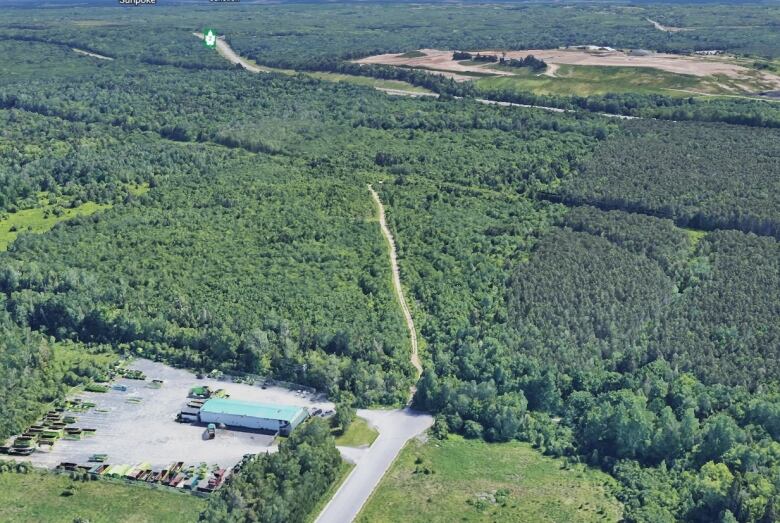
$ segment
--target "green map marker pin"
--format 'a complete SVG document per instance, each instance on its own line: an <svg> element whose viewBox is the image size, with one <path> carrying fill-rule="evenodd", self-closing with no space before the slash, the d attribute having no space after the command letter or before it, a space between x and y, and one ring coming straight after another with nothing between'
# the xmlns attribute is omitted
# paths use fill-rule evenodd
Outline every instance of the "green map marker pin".
<svg viewBox="0 0 780 523"><path fill-rule="evenodd" d="M204 36L204 41L205 45L209 48L216 48L217 37L216 33L211 29L206 28L203 32Z"/></svg>

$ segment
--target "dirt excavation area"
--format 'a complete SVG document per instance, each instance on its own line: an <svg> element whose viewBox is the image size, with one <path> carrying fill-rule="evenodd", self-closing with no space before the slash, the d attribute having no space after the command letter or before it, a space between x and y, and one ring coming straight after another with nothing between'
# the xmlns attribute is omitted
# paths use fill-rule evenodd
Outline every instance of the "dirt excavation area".
<svg viewBox="0 0 780 523"><path fill-rule="evenodd" d="M705 77L720 75L735 79L744 79L755 78L757 72L731 61L725 56L689 56L649 52L626 52L618 50L567 49L540 49L511 51L489 50L477 51L482 54L489 54L517 59L532 55L543 60L554 68L563 65L625 67L637 67L652 68L672 73ZM494 69L494 64L457 61L452 58L453 51L448 50L422 49L423 56L414 56L419 53L386 54L367 57L356 61L357 63L390 65L428 69L460 81L471 80L481 75L512 76L512 72ZM780 87L780 77L763 71L760 75L763 82Z"/></svg>
<svg viewBox="0 0 780 523"><path fill-rule="evenodd" d="M144 372L146 380L121 378L114 381L108 392L81 392L76 397L95 406L83 412L72 412L78 426L95 429L94 435L76 440L61 439L48 450L42 447L29 456L19 458L35 465L53 468L63 462L87 464L92 455L107 454L106 462L113 464L129 464L148 463L156 470L175 462L183 462L188 465L203 463L229 469L241 460L244 454L274 451L276 447L273 435L230 428L217 430L215 439L208 439L205 425L175 422L176 416L188 402L188 394L193 387L209 386L212 390L223 389L234 399L262 403L305 407L309 409L333 409L333 404L307 393L270 386L266 388L256 385L242 384L206 378L200 379L190 372L147 360L135 360L128 367ZM150 387L152 380L162 380L160 388Z"/></svg>

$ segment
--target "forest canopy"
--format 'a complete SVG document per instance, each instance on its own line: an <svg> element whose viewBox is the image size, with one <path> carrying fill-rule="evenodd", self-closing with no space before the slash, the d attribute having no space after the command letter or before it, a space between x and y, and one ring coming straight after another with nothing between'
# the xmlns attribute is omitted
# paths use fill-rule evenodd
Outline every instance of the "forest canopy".
<svg viewBox="0 0 780 523"><path fill-rule="evenodd" d="M62 205L100 204L100 212L60 222L44 235L23 228L0 256L0 435L15 433L69 387L93 378L117 355L143 356L194 369L252 372L314 386L344 406L403 405L414 380L408 334L393 292L387 249L367 185L379 191L397 244L401 277L421 338L424 369L413 404L436 415L433 437L453 432L490 441L525 440L543 452L600 467L617 478L627 521L774 521L780 508L780 400L778 396L780 285L777 184L780 110L770 102L622 94L585 98L490 92L492 99L560 107L566 112L483 104L474 87L419 71L357 65L348 60L380 52L405 52L429 46L460 50L593 44L685 51L712 47L776 57L775 6L747 6L738 13L720 6L572 5L565 31L552 16L561 5L425 6L365 4L301 6L287 5L235 7L242 16L213 15L233 47L264 65L367 76L422 85L440 97L392 97L364 85L326 81L289 70L255 74L232 66L196 39L205 7L182 10L155 9L143 23L130 12L95 8L89 23L78 23L77 8L9 12L0 24L0 63L7 72L0 79L0 220L38 209L49 196ZM260 458L211 501L203 519L223 521L301 521L334 480L339 456L326 429L315 422L281 445L280 453ZM698 28L669 34L656 30L646 17ZM678 121L621 120L601 112ZM746 27L718 30L727 14ZM157 50L143 46L145 31L158 36ZM76 54L71 47L104 55L104 59ZM301 502L282 507L273 500L294 498Z"/></svg>

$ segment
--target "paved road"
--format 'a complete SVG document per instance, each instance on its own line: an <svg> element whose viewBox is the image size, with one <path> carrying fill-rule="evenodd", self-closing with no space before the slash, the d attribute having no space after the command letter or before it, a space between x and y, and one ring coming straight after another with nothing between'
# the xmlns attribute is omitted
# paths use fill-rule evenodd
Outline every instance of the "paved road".
<svg viewBox="0 0 780 523"><path fill-rule="evenodd" d="M426 414L416 412L407 408L402 410L358 410L358 416L365 418L379 430L379 436L368 449L342 451L346 458L356 462L356 466L315 521L315 523L349 523L354 520L404 445L411 439L427 430L433 424L433 418Z"/></svg>

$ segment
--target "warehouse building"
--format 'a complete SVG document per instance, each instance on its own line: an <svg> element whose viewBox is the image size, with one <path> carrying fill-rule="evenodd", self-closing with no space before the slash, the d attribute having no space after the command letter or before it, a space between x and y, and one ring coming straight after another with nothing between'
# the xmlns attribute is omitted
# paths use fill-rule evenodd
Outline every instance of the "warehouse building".
<svg viewBox="0 0 780 523"><path fill-rule="evenodd" d="M305 408L292 406L274 405L229 399L215 398L206 401L200 410L199 417L201 423L223 424L229 427L235 427L252 429L288 435L302 422L308 417L308 412Z"/></svg>

